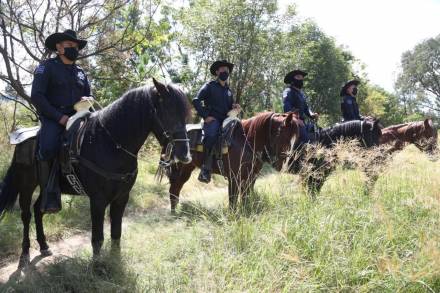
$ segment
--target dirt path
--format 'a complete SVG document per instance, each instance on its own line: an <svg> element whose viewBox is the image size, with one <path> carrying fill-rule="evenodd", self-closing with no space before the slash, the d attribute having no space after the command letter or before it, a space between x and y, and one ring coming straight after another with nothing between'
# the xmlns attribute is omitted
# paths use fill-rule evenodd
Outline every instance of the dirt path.
<svg viewBox="0 0 440 293"><path fill-rule="evenodd" d="M86 231L55 242L48 243L53 254L52 256L42 257L39 251L31 247L30 252L30 258L31 264L25 269L18 269L19 256L5 266L0 268L0 286L6 283L10 280L19 280L30 274L43 271L46 266L54 263L64 258L70 258L74 257L81 251L85 249L91 251L91 245L90 243L91 231ZM202 190L192 189L191 196L186 196L182 202L198 202L206 206L215 206L220 204L223 200L224 196L227 191L225 187L219 187L211 185L208 190ZM123 231L127 229L130 224L135 223L137 219L145 217L146 215L164 217L169 216L169 204L166 200L160 204L139 213L130 214L123 218ZM106 219L104 231L107 240L109 236L109 221ZM32 245L36 248L39 245ZM208 197L206 193L210 193Z"/></svg>
<svg viewBox="0 0 440 293"><path fill-rule="evenodd" d="M31 263L29 267L24 270L18 269L19 258L15 261L0 269L0 284L8 282L11 279L17 279L24 275L33 271L38 271L48 264L53 263L56 259L73 257L78 250L79 249L87 248L90 243L90 233L81 233L72 236L66 239L59 240L59 241L50 243L50 247L54 255L46 257L42 257L39 251L32 248L30 250L30 257Z"/></svg>

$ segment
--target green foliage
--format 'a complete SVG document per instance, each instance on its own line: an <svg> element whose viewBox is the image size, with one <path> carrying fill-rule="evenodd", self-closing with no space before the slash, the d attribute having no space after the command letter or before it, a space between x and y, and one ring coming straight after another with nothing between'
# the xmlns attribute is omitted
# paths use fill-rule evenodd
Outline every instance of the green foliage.
<svg viewBox="0 0 440 293"><path fill-rule="evenodd" d="M397 124L402 122L406 119L403 109L400 104L397 96L389 93L381 88L376 86L369 86L367 85L362 93L366 92L366 97L360 99L360 110L363 115L368 116L372 116L380 119L384 125L390 125Z"/></svg>
<svg viewBox="0 0 440 293"><path fill-rule="evenodd" d="M424 112L431 109L438 117L440 114L440 34L437 37L428 39L415 46L412 50L405 52L402 56L401 61L402 71L397 79L396 87L402 95L402 102L411 113L415 111ZM416 109L411 109L413 105Z"/></svg>
<svg viewBox="0 0 440 293"><path fill-rule="evenodd" d="M340 104L341 100L339 96L341 85L352 77L352 73L351 64L355 61L351 54L336 45L334 40L323 33L317 25L312 22L306 22L298 27L293 27L288 37L286 46L289 48L290 55L286 61L284 71L286 72L297 67L302 68L310 74L306 78L306 83L305 90L310 99L313 110L327 115L331 122L335 122L341 119Z"/></svg>
<svg viewBox="0 0 440 293"><path fill-rule="evenodd" d="M189 89L192 97L200 86L210 78L209 65L214 59L225 58L236 64L231 80L231 85L239 102L247 115L267 109L282 111L281 95L284 88L283 78L286 73L297 67L309 72L306 82L306 91L315 110L324 114L332 121L339 120L339 92L341 84L351 76L351 63L356 62L350 53L335 45L335 41L326 35L312 22L299 23L294 8L290 7L285 15L280 15L277 9L277 1L213 1L191 1L189 7L174 11L175 18L182 26L179 42L185 52L185 61L187 57L195 64L194 71L185 70L181 79Z"/></svg>
<svg viewBox="0 0 440 293"><path fill-rule="evenodd" d="M137 87L151 81L151 78L158 75L164 75L172 58L170 54L170 43L173 38L170 24L165 16L160 16L158 12L161 6L160 1L156 1L142 2L134 1L124 7L115 18L115 31L107 36L107 42L119 38L121 34L125 34L125 43L131 44L131 50L127 51L120 51L116 48L111 50L106 54L97 56L94 61L96 65L90 67L93 83L94 94L102 104L106 105L118 98L130 88ZM129 29L122 31L116 28L127 28Z"/></svg>

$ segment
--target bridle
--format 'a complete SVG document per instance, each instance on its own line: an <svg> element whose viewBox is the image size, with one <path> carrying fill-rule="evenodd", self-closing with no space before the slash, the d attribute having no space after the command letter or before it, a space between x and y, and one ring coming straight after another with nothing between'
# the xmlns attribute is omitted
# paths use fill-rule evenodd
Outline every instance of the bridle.
<svg viewBox="0 0 440 293"><path fill-rule="evenodd" d="M265 143L264 149L264 153L268 160L271 165L277 161L278 149L277 145L278 139L277 139L280 135L281 129L281 125L277 128L275 136L275 144L271 138L272 138L272 132L273 118L275 115L275 113L272 113L270 117L269 124L268 136L269 138L269 149ZM275 147L275 153L274 155L273 151Z"/></svg>
<svg viewBox="0 0 440 293"><path fill-rule="evenodd" d="M166 148L165 157L167 161L169 161L174 150L176 143L181 142L189 142L185 128L181 128L171 131L165 128L162 121L158 116L157 109L153 104L149 98L148 102L150 106L152 117L154 122L158 127L160 131L162 136L166 139ZM137 160L138 156L116 141L113 137L109 131L101 120L100 112L98 115L98 121L101 127L103 128L107 135L112 141L116 147L116 149L120 150ZM180 133L184 133L185 138L174 138L176 134Z"/></svg>
<svg viewBox="0 0 440 293"><path fill-rule="evenodd" d="M157 109L153 106L152 109L153 119L158 126L161 132L162 138L163 136L166 140L166 145L165 152L162 158L166 161L171 161L172 159L172 154L174 150L176 143L181 142L189 142L189 137L188 139L187 134L185 126L181 128L177 129L172 132L168 130L166 130L164 126L157 113ZM180 134L178 133L183 133L185 138L174 138L176 134Z"/></svg>

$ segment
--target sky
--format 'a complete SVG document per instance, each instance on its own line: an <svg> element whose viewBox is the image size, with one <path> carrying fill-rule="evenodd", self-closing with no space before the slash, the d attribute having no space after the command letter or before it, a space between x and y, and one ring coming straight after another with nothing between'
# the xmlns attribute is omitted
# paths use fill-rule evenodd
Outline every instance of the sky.
<svg viewBox="0 0 440 293"><path fill-rule="evenodd" d="M279 0L282 10L290 4L296 4L298 16L303 19L313 19L325 33L335 38L338 45L343 45L357 58L366 65L366 71L370 81L390 91L394 91L394 83L398 74L401 55L406 51L410 50L417 44L426 39L440 34L440 0L419 0L413 1L403 0Z"/></svg>

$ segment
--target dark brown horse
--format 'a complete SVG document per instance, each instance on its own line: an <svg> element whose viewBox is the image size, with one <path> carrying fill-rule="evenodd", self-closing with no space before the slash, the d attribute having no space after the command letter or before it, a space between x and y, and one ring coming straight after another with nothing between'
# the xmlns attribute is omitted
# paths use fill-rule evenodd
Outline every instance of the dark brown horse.
<svg viewBox="0 0 440 293"><path fill-rule="evenodd" d="M227 154L222 155L222 162L223 168L220 169L217 163L214 163L213 169L213 173L224 175L228 180L228 186L229 204L230 208L235 209L239 194L245 199L247 195L252 188L264 162L270 162L277 170L281 170L283 162L295 144L299 134L298 122L294 113L282 114L277 114L270 112L266 112L257 115L250 119L239 122L233 131L231 143ZM193 170L202 165L202 153L194 151L190 151L193 159L190 164L175 163L171 164L167 173L170 181L170 186L169 190L171 205L171 212L174 213L179 200L180 191L189 178ZM246 134L244 131L244 126L247 130Z"/></svg>
<svg viewBox="0 0 440 293"><path fill-rule="evenodd" d="M314 136L314 143L295 146L295 151L291 153L292 156L287 164L289 173L298 174L302 177L302 181L307 185L309 191L313 195L319 192L326 179L334 169L334 157L330 152L323 153L322 150L330 150L335 146L338 141L349 140L357 140L362 147L367 148L373 147L378 145L381 134L381 125L379 121L373 118L369 118L362 121L355 120L336 124L334 126L319 130Z"/></svg>
<svg viewBox="0 0 440 293"><path fill-rule="evenodd" d="M433 153L437 148L437 131L434 127L431 119L425 119L424 121L420 121L401 124L397 125L393 125L382 130L382 135L380 139L380 144L389 144L393 145L392 151L401 150L405 145L409 144L413 144L422 151L429 153Z"/></svg>
<svg viewBox="0 0 440 293"><path fill-rule="evenodd" d="M129 91L122 97L107 107L100 111L93 113L84 127L84 138L80 153L80 162L89 162L75 165L75 170L90 200L90 208L92 223L92 243L94 256L99 254L104 238L103 226L106 207L110 205L111 233L112 243L118 248L121 235L122 217L129 197L129 193L135 182L137 174L137 155L149 134L153 133L164 145L172 145L172 155L177 160L184 163L189 163L191 159L185 126L186 119L189 114L189 107L186 95L176 86L163 84L154 80L154 86L137 88ZM17 145L11 165L4 180L0 185L0 216L4 211L12 210L18 197L20 206L23 225L23 238L20 265L25 265L29 263L29 252L30 244L29 233L31 214L32 195L37 186L38 179L37 166L33 151L36 139L31 139ZM37 239L42 255L51 255L43 229L43 215L40 209L41 196L34 204L34 211ZM68 185L63 185L62 193L73 194Z"/></svg>

